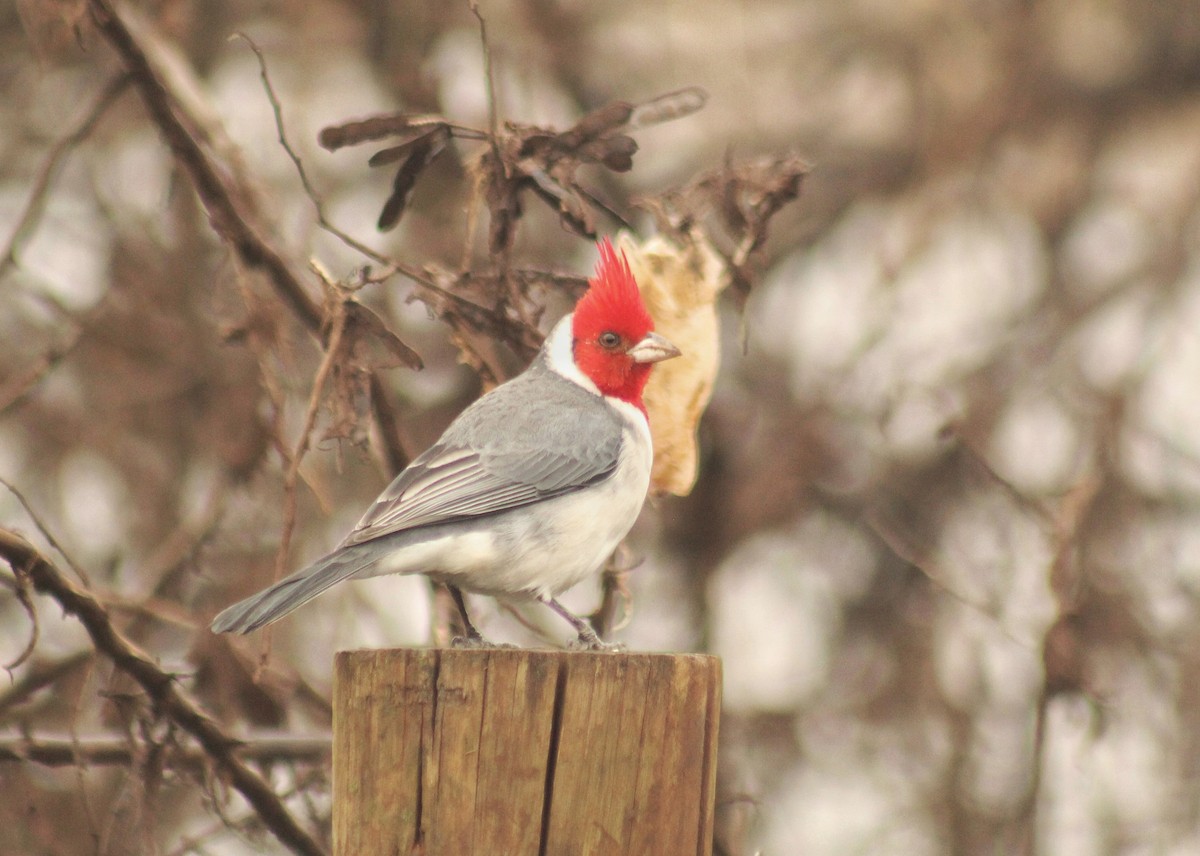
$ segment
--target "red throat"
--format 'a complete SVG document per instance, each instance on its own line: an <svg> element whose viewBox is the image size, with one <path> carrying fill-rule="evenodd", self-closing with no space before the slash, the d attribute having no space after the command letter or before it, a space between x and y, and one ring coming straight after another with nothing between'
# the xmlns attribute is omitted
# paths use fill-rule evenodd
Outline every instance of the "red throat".
<svg viewBox="0 0 1200 856"><path fill-rule="evenodd" d="M602 394L617 398L635 406L645 413L641 397L653 366L637 362L625 352L653 330L653 324L623 252L619 258L608 238L599 243L600 258L594 275L589 281L589 289L576 306L573 320L574 356L579 370L594 383ZM621 342L617 347L604 347L612 338L605 334L615 334Z"/></svg>

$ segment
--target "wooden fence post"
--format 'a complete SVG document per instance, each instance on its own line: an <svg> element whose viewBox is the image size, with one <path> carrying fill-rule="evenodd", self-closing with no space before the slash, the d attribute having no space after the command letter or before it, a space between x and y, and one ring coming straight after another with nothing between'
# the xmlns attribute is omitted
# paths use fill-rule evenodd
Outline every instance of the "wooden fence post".
<svg viewBox="0 0 1200 856"><path fill-rule="evenodd" d="M335 665L333 743L333 831L335 856L590 856L607 853L616 856L710 856L722 670L718 658L702 655L558 652L508 649L399 649L338 652Z"/></svg>

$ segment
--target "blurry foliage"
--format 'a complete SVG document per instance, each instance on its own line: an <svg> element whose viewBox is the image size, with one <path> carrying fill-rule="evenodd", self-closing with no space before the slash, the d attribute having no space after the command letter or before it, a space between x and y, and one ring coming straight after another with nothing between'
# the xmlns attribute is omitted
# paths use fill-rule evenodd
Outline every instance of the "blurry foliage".
<svg viewBox="0 0 1200 856"><path fill-rule="evenodd" d="M0 853L239 852L280 848L246 794L196 752L198 723L155 697L168 685L229 733L260 736L246 759L301 827L325 835L328 793L317 740L329 727L329 665L334 647L423 643L440 620L420 579L374 580L331 593L263 641L213 639L207 617L336 542L389 477L481 390L521 369L551 318L571 306L591 261L583 235L629 227L680 244L700 233L730 273L730 296L719 303L724 354L699 435L699 479L687 498L662 498L633 536L629 645L646 649L713 649L727 664L718 840L722 854L1188 853L1199 848L1200 535L1200 2L1115 0L894 4L872 2L633 4L486 2L495 115L476 21L465 3L129 3L118 10L162 86L148 90L103 2L22 0L0 14L0 474L28 499L0 489L2 528L21 531L81 594L75 606L153 657L132 668L41 593L25 565L0 571L0 660L13 668L0 699ZM271 102L240 30L263 51L278 102ZM370 168L350 142L378 142ZM595 605L596 590L582 586L574 606ZM512 637L532 632L498 611Z"/></svg>

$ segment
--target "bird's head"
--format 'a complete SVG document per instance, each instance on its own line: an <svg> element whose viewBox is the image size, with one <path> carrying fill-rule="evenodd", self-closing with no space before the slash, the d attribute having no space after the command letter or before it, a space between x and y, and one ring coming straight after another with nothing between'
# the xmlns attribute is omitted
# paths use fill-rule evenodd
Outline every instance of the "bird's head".
<svg viewBox="0 0 1200 856"><path fill-rule="evenodd" d="M600 258L588 289L575 308L572 321L573 355L577 367L603 394L628 402L645 412L641 396L653 364L679 355L680 351L666 339L653 332L653 320L648 312L624 254L618 257L608 238L599 243Z"/></svg>

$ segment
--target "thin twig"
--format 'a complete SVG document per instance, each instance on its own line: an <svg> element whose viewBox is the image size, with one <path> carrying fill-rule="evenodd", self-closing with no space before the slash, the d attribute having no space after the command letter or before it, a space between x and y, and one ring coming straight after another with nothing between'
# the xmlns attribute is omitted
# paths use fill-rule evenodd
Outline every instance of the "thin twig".
<svg viewBox="0 0 1200 856"><path fill-rule="evenodd" d="M16 599L25 611L30 623L30 633L24 649L18 654L14 660L1 666L8 673L11 680L13 671L27 661L35 650L40 637L40 626L37 614L30 597L28 581L23 575L18 574L16 578L17 584L15 590Z"/></svg>
<svg viewBox="0 0 1200 856"><path fill-rule="evenodd" d="M297 513L297 485L301 463L310 446L312 434L320 408L323 391L334 366L341 355L341 344L347 317L342 294L337 285L326 278L324 272L314 266L318 274L325 280L332 309L332 328L328 336L325 353L314 380L303 424L294 450L290 453L283 484L283 517L279 546L277 550L274 572L274 581L281 579L287 568L290 549ZM265 636L256 675L264 668L270 653L270 636Z"/></svg>
<svg viewBox="0 0 1200 856"><path fill-rule="evenodd" d="M77 564L59 543L21 491L5 479L0 476L0 484L5 488L15 497L42 537L61 557L86 587L91 588L91 582L88 575L81 566Z"/></svg>
<svg viewBox="0 0 1200 856"><path fill-rule="evenodd" d="M479 24L484 64L489 120L489 140L494 150L498 144L498 115L492 58L485 19L479 9L476 0L470 0L469 7Z"/></svg>
<svg viewBox="0 0 1200 856"><path fill-rule="evenodd" d="M9 710L22 704L42 689L52 685L92 658L95 652L89 649L74 653L56 661L31 665L25 672L22 677L13 683L9 689L0 695L0 718Z"/></svg>
<svg viewBox="0 0 1200 856"><path fill-rule="evenodd" d="M17 255L24 240L34 229L41 215L49 188L59 173L66 156L92 133L100 120L130 82L129 74L120 74L105 85L96 101L77 126L60 139L52 148L33 180L27 202L0 253L0 275L4 274L10 266L17 263Z"/></svg>
<svg viewBox="0 0 1200 856"><path fill-rule="evenodd" d="M177 846L163 856L185 856L202 852L204 842L219 835L230 832L245 839L250 828L256 826L259 819L256 814L250 813L237 818L231 817L218 810L218 820L198 832L182 838ZM292 786L281 792L281 798L290 799L300 792L307 791L317 779L301 776ZM252 852L254 842L246 841L245 852Z"/></svg>
<svg viewBox="0 0 1200 856"><path fill-rule="evenodd" d="M1018 639L1005 624L1000 608L996 605L974 599L959 591L946 580L946 574L938 565L935 559L923 551L893 525L879 508L868 509L863 518L864 524L895 556L921 573L932 586L964 606L989 619L1009 641L1023 647L1028 647L1028 643Z"/></svg>
<svg viewBox="0 0 1200 856"><path fill-rule="evenodd" d="M131 765L136 759L137 751L126 736L53 737L33 736L22 734L0 735L0 762L27 761L53 767L74 765L84 763L91 765ZM333 740L329 734L300 736L282 733L248 735L238 748L239 757L261 763L286 762L290 763L323 764L329 760ZM195 746L172 749L171 768L185 767L197 770L203 769L212 759L206 752Z"/></svg>
<svg viewBox="0 0 1200 856"><path fill-rule="evenodd" d="M347 246L385 267L383 279L396 272L426 287L434 287L431 279L424 271L385 256L354 238L331 222L325 214L323 201L316 191L299 156L289 141L283 119L282 106L272 83L264 55L256 43L247 35L241 32L234 34L246 42L257 58L264 89L272 109L278 140L294 166L306 195L313 206L319 227L340 240ZM385 463L391 477L398 474L411 457L403 447L396 430L398 422L384 395L383 384L373 370L369 377L372 410L378 429L379 440L382 445Z"/></svg>
<svg viewBox="0 0 1200 856"><path fill-rule="evenodd" d="M400 272L411 278L421 276L420 270L399 264L354 238L332 223L326 216L323 203L311 182L301 159L289 141L283 120L282 106L272 83L264 55L256 43L246 34L237 31L233 36L246 42L257 58L264 89L272 110L279 142L294 166L306 195L313 205L319 226L359 253L386 267L389 271Z"/></svg>
<svg viewBox="0 0 1200 856"><path fill-rule="evenodd" d="M77 324L64 342L50 346L23 371L10 378L0 389L0 415L23 404L46 377L76 348L82 337L82 329ZM4 263L0 262L0 274Z"/></svg>

